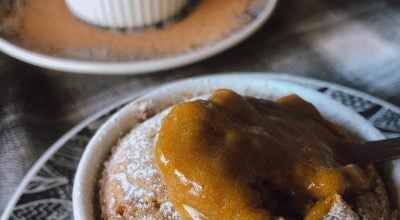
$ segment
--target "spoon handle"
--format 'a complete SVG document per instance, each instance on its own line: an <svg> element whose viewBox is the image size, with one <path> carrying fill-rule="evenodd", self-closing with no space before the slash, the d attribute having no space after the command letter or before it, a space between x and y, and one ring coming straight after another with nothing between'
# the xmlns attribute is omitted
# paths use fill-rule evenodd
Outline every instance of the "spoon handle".
<svg viewBox="0 0 400 220"><path fill-rule="evenodd" d="M388 139L376 141L363 142L357 143L349 143L348 146L353 156L355 162L362 165L370 163L375 163L400 158L400 138L395 138L391 139Z"/></svg>

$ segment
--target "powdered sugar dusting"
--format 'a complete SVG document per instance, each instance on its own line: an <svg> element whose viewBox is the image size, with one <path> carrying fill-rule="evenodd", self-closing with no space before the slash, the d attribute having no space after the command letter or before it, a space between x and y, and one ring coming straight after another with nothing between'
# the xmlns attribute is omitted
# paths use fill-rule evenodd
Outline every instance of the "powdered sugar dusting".
<svg viewBox="0 0 400 220"><path fill-rule="evenodd" d="M139 187L135 186L137 185L132 184L128 181L127 176L125 173L120 173L118 174L113 174L111 177L112 180L116 180L119 181L120 184L126 193L127 194L125 199L128 200L134 199L136 200L140 200L146 195L147 197L154 196L153 192L148 191L143 188Z"/></svg>
<svg viewBox="0 0 400 220"><path fill-rule="evenodd" d="M155 164L154 155L154 150L161 124L162 118L170 111L167 109L133 129L119 141L108 164L106 176L102 177L110 184L103 188L104 198L103 202L109 203L102 208L108 207L108 209L102 211L114 216L132 217L136 218L140 216L141 219L158 219L162 218L175 219L179 219L179 215L168 200L165 187ZM140 105L144 112L146 108ZM122 211L117 208L123 207ZM145 102L143 105L149 104ZM115 202L108 202L107 200Z"/></svg>
<svg viewBox="0 0 400 220"><path fill-rule="evenodd" d="M341 196L337 195L335 197L334 203L333 203L331 208L328 213L323 219L331 219L350 220L357 220L360 218L359 217L351 208L347 203L345 203Z"/></svg>
<svg viewBox="0 0 400 220"><path fill-rule="evenodd" d="M172 214L173 219L179 219L179 214L176 212L175 212L171 202L168 201L160 205L160 211L162 212L164 216L169 216L167 215Z"/></svg>

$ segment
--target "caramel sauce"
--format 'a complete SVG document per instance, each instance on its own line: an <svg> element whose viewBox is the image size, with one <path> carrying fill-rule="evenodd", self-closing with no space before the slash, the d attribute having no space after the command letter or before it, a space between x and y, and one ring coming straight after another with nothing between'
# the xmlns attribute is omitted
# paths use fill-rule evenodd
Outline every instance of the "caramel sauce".
<svg viewBox="0 0 400 220"><path fill-rule="evenodd" d="M331 195L324 199L316 202L312 208L308 211L307 216L303 219L307 220L322 219L329 210L332 205L335 201L335 199L336 195Z"/></svg>
<svg viewBox="0 0 400 220"><path fill-rule="evenodd" d="M347 138L345 134L324 119L315 107L295 95L284 97L275 102L243 97L229 90L216 90L209 99L186 102L175 106L163 120L156 148L156 162L167 188L169 197L175 208L184 219L269 219L275 216L296 217L305 217L310 209L314 212L308 219L313 219L312 216L321 216L329 210L329 197L344 193L346 185L338 155L333 145L339 140Z"/></svg>

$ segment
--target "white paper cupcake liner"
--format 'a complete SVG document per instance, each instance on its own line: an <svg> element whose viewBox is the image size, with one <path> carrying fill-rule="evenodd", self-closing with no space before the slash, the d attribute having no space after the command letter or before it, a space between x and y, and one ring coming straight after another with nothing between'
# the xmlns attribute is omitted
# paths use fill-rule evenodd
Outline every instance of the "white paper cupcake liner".
<svg viewBox="0 0 400 220"><path fill-rule="evenodd" d="M175 15L186 5L189 0L65 0L68 7L75 16L84 21L95 25L113 28L134 28L143 27L158 23L167 19Z"/></svg>

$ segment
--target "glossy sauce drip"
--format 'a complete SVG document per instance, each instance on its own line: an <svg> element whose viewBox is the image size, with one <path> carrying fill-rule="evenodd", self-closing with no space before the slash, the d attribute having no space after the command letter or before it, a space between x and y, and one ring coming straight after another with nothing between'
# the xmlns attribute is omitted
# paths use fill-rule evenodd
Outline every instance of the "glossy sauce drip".
<svg viewBox="0 0 400 220"><path fill-rule="evenodd" d="M324 119L313 106L295 95L286 96L274 102L243 97L229 90L216 90L208 100L197 100L176 105L163 120L156 148L156 162L167 188L170 200L184 219L268 219L273 216L299 217L304 216L314 202L336 194L342 194L345 187L344 179L333 146L336 140L346 138L342 133Z"/></svg>

